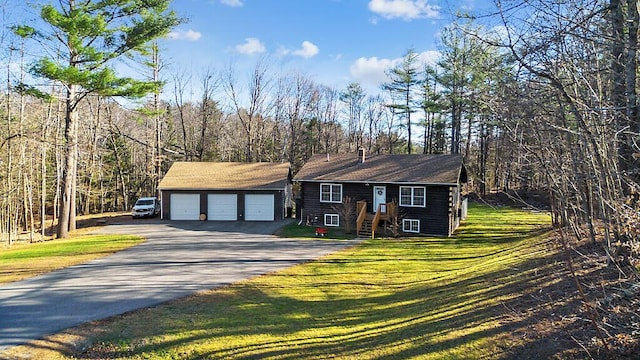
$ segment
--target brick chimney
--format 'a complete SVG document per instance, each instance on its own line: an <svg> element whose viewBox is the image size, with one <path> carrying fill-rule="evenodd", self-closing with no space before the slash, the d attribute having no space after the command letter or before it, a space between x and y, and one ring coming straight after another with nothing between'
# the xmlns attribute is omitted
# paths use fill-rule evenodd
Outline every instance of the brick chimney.
<svg viewBox="0 0 640 360"><path fill-rule="evenodd" d="M363 163L365 162L365 149L362 147L361 146L358 150L358 163L362 164Z"/></svg>

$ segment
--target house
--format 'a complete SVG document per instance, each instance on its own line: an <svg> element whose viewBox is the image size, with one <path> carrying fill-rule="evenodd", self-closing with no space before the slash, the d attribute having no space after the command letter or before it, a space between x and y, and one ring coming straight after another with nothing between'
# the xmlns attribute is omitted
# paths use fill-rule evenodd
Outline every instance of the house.
<svg viewBox="0 0 640 360"><path fill-rule="evenodd" d="M292 178L289 163L249 163L227 162L174 162L158 186L162 203L161 214L162 219L179 220L263 221L277 221L286 217L287 209L292 197Z"/></svg>
<svg viewBox="0 0 640 360"><path fill-rule="evenodd" d="M318 155L311 158L294 177L294 181L300 184L298 207L302 207L302 220L312 223L329 227L336 226L351 227L361 236L375 236L376 232L390 229L406 235L417 234L450 235L458 226L461 219L466 213L466 201L462 200L461 191L462 186L467 180L467 174L460 155L375 155L365 156L364 150L360 149L358 154Z"/></svg>

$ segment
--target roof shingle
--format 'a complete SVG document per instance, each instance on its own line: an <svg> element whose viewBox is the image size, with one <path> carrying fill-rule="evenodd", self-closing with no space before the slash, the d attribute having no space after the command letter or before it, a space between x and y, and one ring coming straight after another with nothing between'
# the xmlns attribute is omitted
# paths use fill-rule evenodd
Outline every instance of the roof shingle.
<svg viewBox="0 0 640 360"><path fill-rule="evenodd" d="M161 190L236 190L259 189L284 189L289 181L290 163L251 163L229 162L174 162L157 187Z"/></svg>
<svg viewBox="0 0 640 360"><path fill-rule="evenodd" d="M367 155L364 163L359 163L358 158L355 154L339 154L337 155L316 155L309 160L294 177L294 181L318 181L351 182L404 183L427 184L457 184L464 171L461 155Z"/></svg>

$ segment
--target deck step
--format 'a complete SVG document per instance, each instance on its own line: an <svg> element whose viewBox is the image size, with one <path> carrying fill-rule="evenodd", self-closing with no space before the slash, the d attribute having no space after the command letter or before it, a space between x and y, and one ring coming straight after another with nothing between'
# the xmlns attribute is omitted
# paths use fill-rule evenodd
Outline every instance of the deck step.
<svg viewBox="0 0 640 360"><path fill-rule="evenodd" d="M369 219L365 219L359 232L359 236L362 237L372 237L372 225L370 220Z"/></svg>

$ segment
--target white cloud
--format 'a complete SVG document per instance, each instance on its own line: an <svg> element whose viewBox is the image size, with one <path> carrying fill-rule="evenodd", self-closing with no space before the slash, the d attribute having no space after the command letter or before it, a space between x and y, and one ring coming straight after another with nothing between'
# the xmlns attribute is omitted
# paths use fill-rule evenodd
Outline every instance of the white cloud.
<svg viewBox="0 0 640 360"><path fill-rule="evenodd" d="M440 57L440 51L430 50L428 51L422 52L418 54L418 61L420 65L421 70L423 69L425 64L426 65L435 66Z"/></svg>
<svg viewBox="0 0 640 360"><path fill-rule="evenodd" d="M294 55L299 56L306 58L310 58L318 54L319 52L319 48L314 44L308 41L303 41L301 49L295 50L291 53Z"/></svg>
<svg viewBox="0 0 640 360"><path fill-rule="evenodd" d="M224 5L230 6L233 7L241 7L244 5L242 1L243 0L220 0L220 2Z"/></svg>
<svg viewBox="0 0 640 360"><path fill-rule="evenodd" d="M354 62L350 68L350 74L354 81L370 86L379 86L384 83L390 81L386 73L386 72L403 61L403 57L392 59L386 59L374 57L367 58L361 57ZM418 67L421 71L425 64L434 66L440 55L439 51L430 50L418 54Z"/></svg>
<svg viewBox="0 0 640 360"><path fill-rule="evenodd" d="M292 52L289 49L281 45L280 45L277 50L276 53L278 56L283 57L288 55Z"/></svg>
<svg viewBox="0 0 640 360"><path fill-rule="evenodd" d="M509 28L508 28L504 26L496 26L489 29L487 34L491 40L505 42L503 43L508 43L509 39L508 40L509 34Z"/></svg>
<svg viewBox="0 0 640 360"><path fill-rule="evenodd" d="M265 52L267 48L261 43L259 39L255 38L246 38L244 43L239 45L235 46L236 51L243 54L252 55Z"/></svg>
<svg viewBox="0 0 640 360"><path fill-rule="evenodd" d="M386 70L393 67L397 62L397 60L385 59L378 59L377 57L365 58L363 57L356 60L350 67L350 74L355 81L370 85L375 84L375 85L380 84L388 80L385 72Z"/></svg>
<svg viewBox="0 0 640 360"><path fill-rule="evenodd" d="M385 18L389 19L400 18L406 20L410 20L422 18L437 18L439 15L439 6L427 4L427 0L371 0L368 5L369 10Z"/></svg>
<svg viewBox="0 0 640 360"><path fill-rule="evenodd" d="M170 32L167 36L169 39L180 40L196 41L200 39L202 35L202 33L191 29L187 30L176 29L176 30Z"/></svg>

